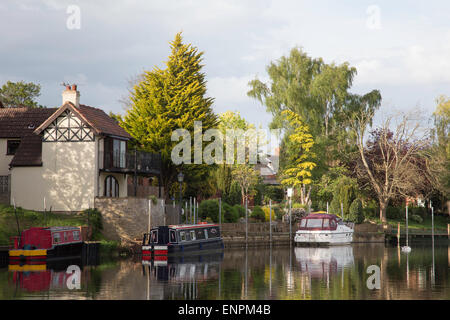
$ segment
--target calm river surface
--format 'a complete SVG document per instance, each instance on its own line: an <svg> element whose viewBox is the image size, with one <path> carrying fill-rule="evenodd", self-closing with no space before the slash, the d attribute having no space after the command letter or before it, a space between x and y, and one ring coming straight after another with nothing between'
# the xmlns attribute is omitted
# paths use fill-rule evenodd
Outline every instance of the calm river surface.
<svg viewBox="0 0 450 320"><path fill-rule="evenodd" d="M450 249L447 244L434 247L434 258L431 245L413 246L412 252L408 255L402 253L395 247L386 247L382 244L353 244L355 245L326 248L291 248L287 247L235 249L227 249L222 253L180 258L165 265L144 265L137 259L102 261L94 266L81 265L81 261L72 261L44 266L0 267L0 299L205 299L300 299L450 299ZM381 274L380 289L371 290L367 286L367 280L374 272L367 273L368 266L378 266ZM71 275L66 272L70 264L75 273Z"/></svg>

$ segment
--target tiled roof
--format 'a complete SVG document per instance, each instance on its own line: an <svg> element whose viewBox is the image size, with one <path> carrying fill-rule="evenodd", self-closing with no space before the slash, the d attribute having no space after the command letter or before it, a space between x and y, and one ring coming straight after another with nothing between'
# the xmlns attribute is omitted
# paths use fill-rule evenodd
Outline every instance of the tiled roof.
<svg viewBox="0 0 450 320"><path fill-rule="evenodd" d="M29 135L22 137L21 142L9 166L15 167L20 166L38 166L42 165L42 141L40 136L32 134L34 135Z"/></svg>
<svg viewBox="0 0 450 320"><path fill-rule="evenodd" d="M26 135L32 134L35 128L39 126L57 110L56 108L33 108L21 107L19 108L0 108L0 138L20 138Z"/></svg>
<svg viewBox="0 0 450 320"><path fill-rule="evenodd" d="M21 142L10 164L12 166L37 166L42 165L42 161L41 157L42 151L42 141L39 133L58 116L63 109L71 108L77 114L98 134L111 135L132 139L132 137L109 116L103 110L84 105L80 105L77 109L71 104L66 103L65 105L59 108L28 108L24 107L16 108L0 108L0 138L20 138ZM42 126L39 131L35 129Z"/></svg>
<svg viewBox="0 0 450 320"><path fill-rule="evenodd" d="M116 121L104 112L103 110L96 108L84 105L80 105L78 109L83 116L87 119L98 132L104 134L109 135L113 135L130 139L132 138L123 128L118 125Z"/></svg>
<svg viewBox="0 0 450 320"><path fill-rule="evenodd" d="M72 103L67 102L62 106L50 117L38 127L35 131L36 134L39 134L59 116L63 112L68 109L80 117L82 121L83 121L93 129L96 134L112 135L130 139L132 138L126 131L117 124L115 120L105 113L103 110L96 108L84 105L79 105L79 107L75 107Z"/></svg>

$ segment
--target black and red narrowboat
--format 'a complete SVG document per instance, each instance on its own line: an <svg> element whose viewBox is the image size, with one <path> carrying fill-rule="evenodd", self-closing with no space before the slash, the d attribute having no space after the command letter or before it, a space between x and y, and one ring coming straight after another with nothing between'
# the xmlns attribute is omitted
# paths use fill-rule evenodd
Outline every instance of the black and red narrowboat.
<svg viewBox="0 0 450 320"><path fill-rule="evenodd" d="M193 225L178 225L160 226L152 228L149 233L144 234L142 246L142 250L143 260L167 260L168 255L186 254L187 253L211 250L223 249L224 247L220 231L219 225L210 223L201 223Z"/></svg>
<svg viewBox="0 0 450 320"><path fill-rule="evenodd" d="M44 261L55 258L81 255L84 241L83 241L80 227L35 227L22 231L20 237L13 237L14 242L13 247L9 252L9 263L12 264L15 262L19 263L28 262L35 262Z"/></svg>

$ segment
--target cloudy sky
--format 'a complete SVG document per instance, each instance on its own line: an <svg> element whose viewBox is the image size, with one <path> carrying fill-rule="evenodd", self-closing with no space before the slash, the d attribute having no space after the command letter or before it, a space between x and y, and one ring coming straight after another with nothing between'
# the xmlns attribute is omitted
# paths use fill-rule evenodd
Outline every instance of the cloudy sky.
<svg viewBox="0 0 450 320"><path fill-rule="evenodd" d="M128 81L137 75L156 66L162 67L169 54L169 43L177 32L183 31L184 40L204 51L204 61L208 84L208 94L215 98L214 111L238 110L249 121L266 127L272 118L259 104L246 96L248 81L257 76L263 80L268 79L265 70L269 62L289 53L291 47L300 46L312 57L323 57L326 62L349 62L359 70L352 91L359 94L378 88L383 95L383 104L378 117L393 110L409 110L420 106L425 117L430 116L435 107L435 98L442 93L450 96L450 2L446 0L414 1L410 0L383 1L345 0L315 1L178 0L152 1L124 0L120 1L48 0L37 1L1 0L0 5L0 85L8 81L31 81L42 85L42 93L38 103L49 106L58 106L61 102L62 82L77 83L81 92L81 103L124 114L124 108L119 100L127 94Z"/></svg>

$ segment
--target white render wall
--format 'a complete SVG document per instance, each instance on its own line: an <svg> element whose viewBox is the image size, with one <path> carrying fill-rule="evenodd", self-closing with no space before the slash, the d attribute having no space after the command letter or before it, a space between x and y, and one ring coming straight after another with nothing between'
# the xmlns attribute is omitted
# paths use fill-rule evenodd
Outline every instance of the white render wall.
<svg viewBox="0 0 450 320"><path fill-rule="evenodd" d="M11 204L14 198L16 205L27 209L43 211L45 196L46 209L54 211L80 211L93 206L98 186L98 138L92 142L42 142L42 167L13 167L11 175Z"/></svg>

